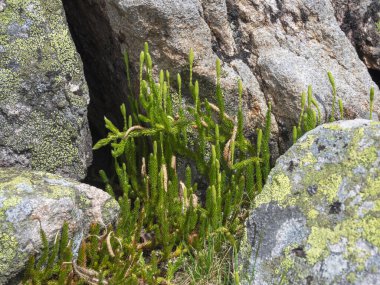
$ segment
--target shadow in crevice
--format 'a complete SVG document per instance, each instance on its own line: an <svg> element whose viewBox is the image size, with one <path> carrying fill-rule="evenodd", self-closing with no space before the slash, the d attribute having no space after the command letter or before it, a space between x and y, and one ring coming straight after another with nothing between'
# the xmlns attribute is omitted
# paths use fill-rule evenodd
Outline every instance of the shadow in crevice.
<svg viewBox="0 0 380 285"><path fill-rule="evenodd" d="M105 2L104 0L93 1L89 0L73 1L69 0L63 0L66 16L71 34L83 62L85 76L88 84L90 96L90 103L88 107L88 118L93 141L95 143L100 139L107 136L107 131L104 126L104 115L118 126L122 126L122 119L120 115L119 108L122 103L126 103L127 99L127 85L126 74L123 57L118 39L114 34L107 17L104 12ZM103 187L98 178L98 171L103 168L108 173L112 174L113 168L113 161L109 148L103 148L93 152L93 162L89 169L85 182L95 186Z"/></svg>
<svg viewBox="0 0 380 285"><path fill-rule="evenodd" d="M379 88L380 88L380 70L370 69L368 70L371 76L373 81L376 83Z"/></svg>

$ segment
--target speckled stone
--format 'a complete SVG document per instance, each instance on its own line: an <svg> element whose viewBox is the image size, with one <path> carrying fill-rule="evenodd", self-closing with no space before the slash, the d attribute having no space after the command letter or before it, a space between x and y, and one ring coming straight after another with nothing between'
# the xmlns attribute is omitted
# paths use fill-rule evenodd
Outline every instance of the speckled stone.
<svg viewBox="0 0 380 285"><path fill-rule="evenodd" d="M61 1L57 0L42 1L38 0L0 0L0 167L20 166L57 173L77 179L83 179L86 174L87 168L91 161L92 154L91 147L92 143L87 120L87 106L89 102L88 88L85 80L81 61L70 35L66 21Z"/></svg>
<svg viewBox="0 0 380 285"><path fill-rule="evenodd" d="M98 223L104 226L116 221L119 211L118 203L109 195L100 189L55 175L44 172L29 171L16 168L0 168L0 284L4 284L23 269L30 255L40 252L42 245L39 229L43 229L50 244L52 244L57 234L61 229L65 220L68 224L73 244L74 253L78 250L81 240L88 232L89 226L93 223Z"/></svg>
<svg viewBox="0 0 380 285"><path fill-rule="evenodd" d="M378 121L359 120L341 121L321 126L305 135L280 158L271 173L262 193L256 198L254 207L246 225L246 236L242 243L239 258L243 284L267 285L278 284L300 284L315 285L320 284L353 285L380 285L380 125Z"/></svg>

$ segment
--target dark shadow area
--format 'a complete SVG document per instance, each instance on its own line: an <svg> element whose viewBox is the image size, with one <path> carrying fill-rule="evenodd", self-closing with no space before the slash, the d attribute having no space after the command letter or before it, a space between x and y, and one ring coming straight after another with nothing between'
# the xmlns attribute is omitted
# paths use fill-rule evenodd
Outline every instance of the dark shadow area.
<svg viewBox="0 0 380 285"><path fill-rule="evenodd" d="M372 78L372 79L378 86L380 89L380 70L370 69L368 70Z"/></svg>
<svg viewBox="0 0 380 285"><path fill-rule="evenodd" d="M120 44L116 39L111 28L108 20L104 14L105 0L100 0L96 1L86 0L79 1L63 0L64 7L71 34L83 62L85 76L88 84L90 96L90 103L88 107L88 118L93 141L93 145L100 139L106 137L108 133L104 126L104 115L119 127L122 125L122 120L119 106L127 101L127 83L123 56L121 51ZM84 182L99 187L103 187L103 185L99 180L98 171L103 168L108 174L112 174L113 168L113 162L109 148L103 148L93 152L93 162L88 170L88 174Z"/></svg>

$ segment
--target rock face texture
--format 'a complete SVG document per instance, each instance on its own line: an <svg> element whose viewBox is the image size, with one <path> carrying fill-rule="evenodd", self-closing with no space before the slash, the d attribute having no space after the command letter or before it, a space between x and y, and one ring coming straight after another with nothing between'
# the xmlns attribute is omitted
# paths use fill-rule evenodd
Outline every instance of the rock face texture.
<svg viewBox="0 0 380 285"><path fill-rule="evenodd" d="M91 161L91 140L87 120L87 105L89 101L88 89L85 81L81 62L71 38L66 22L61 1L57 0L46 1L36 0L17 1L8 0L0 2L0 167L19 165L35 169L55 172L78 179L85 178L87 167Z"/></svg>
<svg viewBox="0 0 380 285"><path fill-rule="evenodd" d="M318 102L323 106L322 111L326 119L331 107L331 89L327 76L327 71L331 71L335 76L339 95L345 103L347 118L366 117L368 113L369 88L374 85L365 66L336 20L333 7L330 0L275 1L189 0L180 1L172 0L120 0L82 1L64 1L69 20L75 18L76 25L72 25L73 34L83 48L81 52L83 58L91 58L92 42L96 42L97 54L101 54L104 48L108 55L107 43L111 42L117 49L103 66L97 65L92 68L117 71L122 61L122 52L127 49L130 54L132 73L137 73L140 52L145 41L149 41L156 69L167 69L175 73L180 72L186 77L188 70L187 57L190 47L193 47L196 55L194 72L196 78L200 80L202 96L215 100L214 90L215 80L215 61L217 57L222 58L224 73L223 83L227 101L227 109L232 115L237 105L236 78L241 77L245 87L244 103L247 135L251 135L262 122L270 101L273 107L273 132L280 135L278 140L272 146L274 150L280 145L284 151L289 144L292 125L296 122L300 107L300 93L305 90L309 84L313 85ZM91 11L96 12L96 16L108 32L109 40L101 33L86 38L76 26L90 31L97 22ZM104 103L108 101L114 89L110 89L107 94L101 95Z"/></svg>
<svg viewBox="0 0 380 285"><path fill-rule="evenodd" d="M240 261L244 269L242 273L245 277L243 284L258 284L262 285L277 284L334 284L338 285L357 284L380 284L380 206L380 123L365 120L335 122L321 126L305 135L280 158L271 173L268 182L255 202L255 206L247 223L247 234L240 253Z"/></svg>
<svg viewBox="0 0 380 285"><path fill-rule="evenodd" d="M56 235L61 229L65 220L69 225L74 250L78 250L81 239L87 234L90 224L95 223L106 225L115 222L119 211L119 207L116 201L106 193L96 188L44 172L36 172L14 168L0 168L0 284L4 284L23 269L30 255L40 251L42 245L40 235L41 228L45 231L48 241L52 244Z"/></svg>
<svg viewBox="0 0 380 285"><path fill-rule="evenodd" d="M333 0L332 2L335 10L335 14L342 30L344 31L358 52L360 57L364 61L368 68L380 71L380 26L378 26L380 22L380 1L376 0Z"/></svg>

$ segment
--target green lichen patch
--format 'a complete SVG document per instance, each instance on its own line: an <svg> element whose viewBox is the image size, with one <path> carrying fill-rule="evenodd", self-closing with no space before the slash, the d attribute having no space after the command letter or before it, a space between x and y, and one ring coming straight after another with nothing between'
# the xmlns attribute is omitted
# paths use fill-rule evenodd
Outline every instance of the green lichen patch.
<svg viewBox="0 0 380 285"><path fill-rule="evenodd" d="M5 232L0 232L0 272L3 273L8 272L9 268L12 266L12 262L15 257L17 253L17 248L18 244L17 240L12 234Z"/></svg>
<svg viewBox="0 0 380 285"><path fill-rule="evenodd" d="M267 187L263 192L263 193L258 196L255 201L255 207L259 207L260 205L270 203L268 202L274 201L278 203L279 205L284 206L291 205L294 200L290 199L291 190L292 186L289 177L284 174L280 173L273 176L270 183L270 187Z"/></svg>

